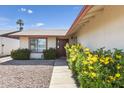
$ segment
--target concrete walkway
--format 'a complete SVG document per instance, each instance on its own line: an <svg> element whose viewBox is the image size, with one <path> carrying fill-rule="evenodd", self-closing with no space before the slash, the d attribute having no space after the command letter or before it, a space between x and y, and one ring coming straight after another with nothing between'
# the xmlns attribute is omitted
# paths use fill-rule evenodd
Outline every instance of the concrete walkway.
<svg viewBox="0 0 124 93"><path fill-rule="evenodd" d="M58 59L60 60L56 60L54 66L53 72L50 84L50 88L76 88L76 85L73 78L72 79L72 74L70 70L69 70L67 65L65 59Z"/></svg>
<svg viewBox="0 0 124 93"><path fill-rule="evenodd" d="M4 57L0 58L0 63L1 63L12 60L12 59L9 55L8 57Z"/></svg>

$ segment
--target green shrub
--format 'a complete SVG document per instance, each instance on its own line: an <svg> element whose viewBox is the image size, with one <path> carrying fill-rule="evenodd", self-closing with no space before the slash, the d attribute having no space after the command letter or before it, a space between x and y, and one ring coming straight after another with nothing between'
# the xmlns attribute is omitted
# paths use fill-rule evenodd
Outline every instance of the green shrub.
<svg viewBox="0 0 124 93"><path fill-rule="evenodd" d="M80 87L87 88L95 88L93 87L100 88L111 88L116 87L116 88L120 87L124 87L124 53L121 51L123 50L115 49L113 51L109 50L107 50L104 48L97 49L96 51L91 51L89 48L83 47L79 44L75 45L71 45L67 44L65 47L67 54L67 59L69 67L72 71L75 77L77 82L79 83Z"/></svg>
<svg viewBox="0 0 124 93"><path fill-rule="evenodd" d="M47 49L49 50L45 50L43 51L44 57L44 59L48 60L55 59L56 59L56 49L52 48Z"/></svg>
<svg viewBox="0 0 124 93"><path fill-rule="evenodd" d="M16 60L26 60L30 59L30 50L28 49L18 49L16 50L12 50L11 53L11 57Z"/></svg>

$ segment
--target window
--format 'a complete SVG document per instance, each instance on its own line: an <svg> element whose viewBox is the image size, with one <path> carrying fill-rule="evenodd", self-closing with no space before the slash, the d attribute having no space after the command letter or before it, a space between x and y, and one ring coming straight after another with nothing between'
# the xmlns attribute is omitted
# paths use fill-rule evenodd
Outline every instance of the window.
<svg viewBox="0 0 124 93"><path fill-rule="evenodd" d="M30 39L30 48L32 52L44 52L42 51L46 49L46 39L44 38L45 39L41 38L34 38Z"/></svg>
<svg viewBox="0 0 124 93"><path fill-rule="evenodd" d="M77 37L75 36L76 37L71 37L71 40L73 44L77 44Z"/></svg>

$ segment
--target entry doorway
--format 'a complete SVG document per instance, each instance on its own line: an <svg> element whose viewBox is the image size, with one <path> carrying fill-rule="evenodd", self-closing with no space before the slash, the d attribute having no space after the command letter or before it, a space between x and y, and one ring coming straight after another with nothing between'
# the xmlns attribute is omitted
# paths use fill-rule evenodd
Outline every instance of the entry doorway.
<svg viewBox="0 0 124 93"><path fill-rule="evenodd" d="M60 57L66 57L66 52L64 47L66 44L67 43L70 41L67 39L58 39L56 40L56 44L57 56Z"/></svg>

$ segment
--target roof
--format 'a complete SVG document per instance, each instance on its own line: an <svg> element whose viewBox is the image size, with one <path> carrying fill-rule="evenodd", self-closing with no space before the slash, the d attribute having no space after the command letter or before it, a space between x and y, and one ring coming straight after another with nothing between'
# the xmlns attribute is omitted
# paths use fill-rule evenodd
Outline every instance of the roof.
<svg viewBox="0 0 124 93"><path fill-rule="evenodd" d="M11 34L16 33L21 31L19 31L7 30L0 30L0 36L4 37L13 38L18 39L14 37L10 37L7 35Z"/></svg>
<svg viewBox="0 0 124 93"><path fill-rule="evenodd" d="M84 7L79 14L76 19L73 23L69 30L67 31L66 35L69 36L67 35L72 35L73 34L77 31L82 27L86 25L88 23L98 14L102 12L103 12L104 8L104 6L100 5L95 6L91 5L88 5L84 6Z"/></svg>
<svg viewBox="0 0 124 93"><path fill-rule="evenodd" d="M15 33L9 35L9 36L14 37L27 36L65 36L65 35L67 31L68 30L62 29L41 29L43 30L37 29L29 29L31 30L26 30Z"/></svg>
<svg viewBox="0 0 124 93"><path fill-rule="evenodd" d="M16 32L13 30L0 30L0 35L7 34L7 33Z"/></svg>

